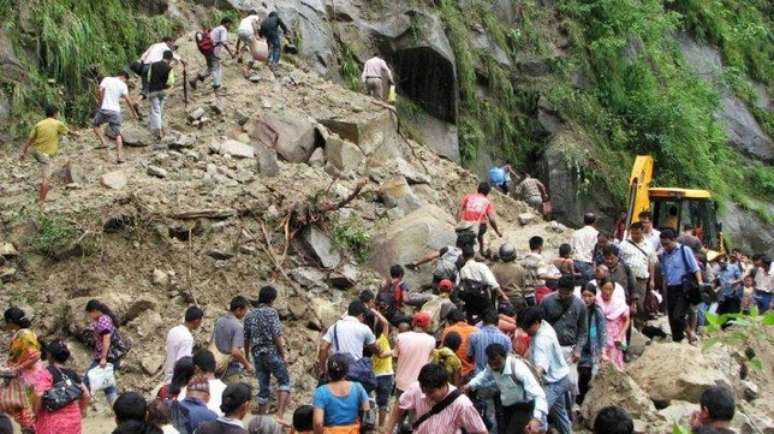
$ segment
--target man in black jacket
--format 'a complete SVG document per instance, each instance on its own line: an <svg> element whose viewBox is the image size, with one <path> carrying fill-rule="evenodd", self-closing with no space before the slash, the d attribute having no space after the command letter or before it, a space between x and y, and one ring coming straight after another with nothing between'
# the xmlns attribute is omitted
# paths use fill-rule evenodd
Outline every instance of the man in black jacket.
<svg viewBox="0 0 774 434"><path fill-rule="evenodd" d="M280 18L276 12L271 12L267 18L261 23L259 35L267 39L269 45L270 51L268 62L269 65L275 65L279 64L281 51L281 39L279 31L281 29L285 36L289 36L290 32L287 26Z"/></svg>
<svg viewBox="0 0 774 434"><path fill-rule="evenodd" d="M151 107L149 120L150 124L150 129L156 139L161 140L163 124L162 118L165 96L166 98L165 90L169 88L174 82L174 77L171 64L174 56L172 50L168 50L164 52L162 60L154 63L149 66L147 74L148 88L148 97Z"/></svg>

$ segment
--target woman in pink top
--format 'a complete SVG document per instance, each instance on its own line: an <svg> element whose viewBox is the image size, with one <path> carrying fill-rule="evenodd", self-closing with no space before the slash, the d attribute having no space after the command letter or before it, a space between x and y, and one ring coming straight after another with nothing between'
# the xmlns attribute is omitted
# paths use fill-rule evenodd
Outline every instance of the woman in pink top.
<svg viewBox="0 0 774 434"><path fill-rule="evenodd" d="M429 363L431 354L435 347L436 343L434 337L425 332L430 325L431 321L430 315L425 312L419 312L414 315L412 323L413 327L412 331L401 333L397 336L395 348L395 356L397 359L397 365L395 377L397 389L401 392L406 391L411 384L416 382L420 371L425 364Z"/></svg>
<svg viewBox="0 0 774 434"><path fill-rule="evenodd" d="M601 290L597 295L597 303L602 309L606 319L607 339L607 345L606 347L609 359L618 369L623 369L624 365L623 350L626 345L626 332L629 325L630 317L630 313L629 308L625 301L619 298L613 297L614 288L614 282L605 278L597 282Z"/></svg>

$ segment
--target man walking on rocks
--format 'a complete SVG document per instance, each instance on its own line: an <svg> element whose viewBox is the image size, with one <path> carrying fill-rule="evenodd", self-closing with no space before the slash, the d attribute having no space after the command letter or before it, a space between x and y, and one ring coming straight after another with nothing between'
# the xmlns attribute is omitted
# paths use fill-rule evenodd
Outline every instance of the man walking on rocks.
<svg viewBox="0 0 774 434"><path fill-rule="evenodd" d="M471 246L466 246L463 250L463 258L465 264L460 271L460 287L461 285L460 297L465 303L465 307L468 319L472 321L476 317L480 316L486 310L495 307L495 300L493 296L494 292L498 293L498 298L507 303L509 300L503 292L493 273L485 263L474 260L475 252Z"/></svg>
<svg viewBox="0 0 774 434"><path fill-rule="evenodd" d="M166 338L166 358L164 366L164 384L169 384L172 380L175 363L181 358L187 356L192 356L194 341L193 336L191 332L197 330L201 325L204 312L198 306L190 306L185 313L184 323L170 329Z"/></svg>
<svg viewBox="0 0 774 434"><path fill-rule="evenodd" d="M471 194L464 196L458 215L458 220L470 223L474 226L474 232L477 232L477 238L479 245L479 250L482 255L486 255L486 250L484 241L487 228L487 223L490 223L494 231L501 237L502 235L498 228L494 207L488 197L492 187L487 182L483 182L478 185L477 193Z"/></svg>
<svg viewBox="0 0 774 434"><path fill-rule="evenodd" d="M225 379L238 372L243 368L252 374L255 370L247 358L245 348L245 335L242 320L248 312L248 300L242 296L237 296L231 300L228 313L217 320L213 331L211 348L218 361L217 372Z"/></svg>
<svg viewBox="0 0 774 434"><path fill-rule="evenodd" d="M178 54L174 53L177 47L172 36L165 36L161 42L151 45L142 55L138 61L138 69L134 70L141 76L141 95L146 98L148 91L148 78L147 80L148 68L154 63L162 61L164 54L168 51L172 51L174 61L179 62L185 67L186 63Z"/></svg>
<svg viewBox="0 0 774 434"><path fill-rule="evenodd" d="M174 54L171 50L167 50L163 54L162 60L149 65L147 74L148 90L148 97L151 107L149 119L149 126L151 132L157 140L161 140L163 133L163 112L166 95L166 90L173 86L175 82L175 78L171 64L174 58Z"/></svg>
<svg viewBox="0 0 774 434"><path fill-rule="evenodd" d="M238 58L238 62L242 63L242 48L247 47L250 53L250 58L246 64L243 74L247 79L258 55L258 48L257 44L259 36L261 20L256 10L251 10L248 15L240 21L237 32L238 39L236 46L236 51Z"/></svg>
<svg viewBox="0 0 774 434"><path fill-rule="evenodd" d="M546 395L547 407L554 427L562 434L572 434L572 425L570 417L572 405L572 392L573 386L569 380L570 371L555 331L547 321L543 320L543 316L540 307L530 307L521 312L518 317L518 326L530 336L531 340L528 358L537 371L539 380L542 384Z"/></svg>
<svg viewBox="0 0 774 434"><path fill-rule="evenodd" d="M280 33L280 28L287 38L290 34L289 29L279 16L276 11L272 11L265 20L264 19L260 26L259 34L268 40L270 53L268 59L269 66L272 67L279 64L281 55L282 45L282 39Z"/></svg>
<svg viewBox="0 0 774 434"><path fill-rule="evenodd" d="M666 229L659 235L664 251L661 257L663 280L667 301L667 310L673 341L680 342L685 336L687 317L691 308L685 288L684 282L693 275L697 284L702 285L702 274L693 252L689 247L679 244L676 240L676 233L671 229Z"/></svg>
<svg viewBox="0 0 774 434"><path fill-rule="evenodd" d="M212 44L212 52L205 55L206 64L207 68L201 72L193 79L189 83L195 90L198 82L206 80L208 77L212 77L212 85L216 95L222 85L222 76L223 72L221 62L223 58L223 50L227 51L230 56L235 57L235 53L231 51L228 41L228 30L232 23L231 17L225 17L221 20L220 25L211 30L209 34Z"/></svg>
<svg viewBox="0 0 774 434"><path fill-rule="evenodd" d="M541 307L545 321L551 325L558 339L562 353L569 366L569 380L573 387L573 394L577 394L578 379L577 374L577 364L588 339L588 332L587 309L582 300L573 294L575 284L573 276L565 275L558 280L558 291L547 296L542 300Z"/></svg>
<svg viewBox="0 0 774 434"><path fill-rule="evenodd" d="M560 278L560 274L550 274L548 265L542 255L544 241L542 237L534 236L529 239L529 246L530 252L523 259L521 264L525 271L524 290L522 294L530 306L537 304L536 294L536 290L546 287L546 280L556 280Z"/></svg>
<svg viewBox="0 0 774 434"><path fill-rule="evenodd" d="M244 332L245 336L245 351L252 356L259 384L258 401L258 414L267 414L269 400L271 396L270 386L272 374L276 379L279 386L277 410L277 417L283 419L289 399L291 385L288 369L288 361L286 347L282 325L278 313L272 306L277 297L277 290L271 286L265 286L260 289L258 303L258 307L252 310L245 318Z"/></svg>
<svg viewBox="0 0 774 434"><path fill-rule="evenodd" d="M52 161L54 156L58 153L59 145L59 141L62 135L67 134L77 135L70 131L62 122L57 119L58 111L53 105L46 108L46 119L37 123L30 133L21 153L20 160L24 160L30 147L32 147L35 160L39 163L41 171L41 181L38 198L38 203L44 202L49 190L49 179L52 172Z"/></svg>
<svg viewBox="0 0 774 434"><path fill-rule="evenodd" d="M586 213L584 216L584 227L575 231L572 236L571 247L575 254L575 269L580 272L583 278L582 284L584 284L593 278L593 252L598 240L598 231L594 226L596 222L596 216L592 213Z"/></svg>
<svg viewBox="0 0 774 434"><path fill-rule="evenodd" d="M389 86L393 84L393 77L390 69L384 60L375 54L374 56L365 62L361 76L361 81L365 84L366 88L367 94L378 99L383 100L387 100L387 91Z"/></svg>
<svg viewBox="0 0 774 434"><path fill-rule="evenodd" d="M655 265L657 261L657 257L650 244L645 240L643 232L643 226L641 222L635 222L630 225L629 230L629 238L619 244L620 252L624 263L631 269L636 281L633 293L629 293L632 307L635 307L634 321L636 329L641 330L648 317L644 304L648 291L655 288Z"/></svg>
<svg viewBox="0 0 774 434"><path fill-rule="evenodd" d="M532 177L526 172L524 178L518 186L521 198L528 204L542 213L542 204L548 200L548 195L544 184L537 179Z"/></svg>
<svg viewBox="0 0 774 434"><path fill-rule="evenodd" d="M137 114L135 103L129 95L126 83L130 75L125 71L121 71L118 76L112 77L105 77L101 82L99 86L99 94L98 101L100 105L99 110L93 120L93 128L102 148L107 148L107 144L105 143L104 134L101 128L103 124L108 124L110 131L110 137L114 137L116 141L117 161L119 164L124 162L122 155L123 140L121 134L122 117L120 103L121 98L124 98L130 110L137 120L141 117Z"/></svg>

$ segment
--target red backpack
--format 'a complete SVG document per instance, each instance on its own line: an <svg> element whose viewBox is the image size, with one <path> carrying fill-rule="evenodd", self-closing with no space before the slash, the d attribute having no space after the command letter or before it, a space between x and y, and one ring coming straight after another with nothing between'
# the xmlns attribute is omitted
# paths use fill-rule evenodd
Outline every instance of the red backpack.
<svg viewBox="0 0 774 434"><path fill-rule="evenodd" d="M195 34L195 39L197 46L199 50L205 57L213 55L215 46L212 39L210 35L210 29L206 29L202 31Z"/></svg>

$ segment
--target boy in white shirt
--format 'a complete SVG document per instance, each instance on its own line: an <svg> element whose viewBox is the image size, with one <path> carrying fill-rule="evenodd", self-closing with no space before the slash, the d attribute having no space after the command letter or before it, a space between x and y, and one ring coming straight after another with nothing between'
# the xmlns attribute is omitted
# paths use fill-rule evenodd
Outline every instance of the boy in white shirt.
<svg viewBox="0 0 774 434"><path fill-rule="evenodd" d="M125 71L121 71L118 76L112 77L105 77L101 82L99 86L99 99L100 107L96 115L93 120L93 125L94 131L103 148L107 148L104 137L104 133L101 127L105 124L109 125L111 132L110 136L115 138L117 146L117 161L119 164L123 162L122 153L123 142L120 129L121 129L122 119L120 101L123 97L134 116L139 120L139 115L136 110L135 103L129 95L126 82L130 75Z"/></svg>

